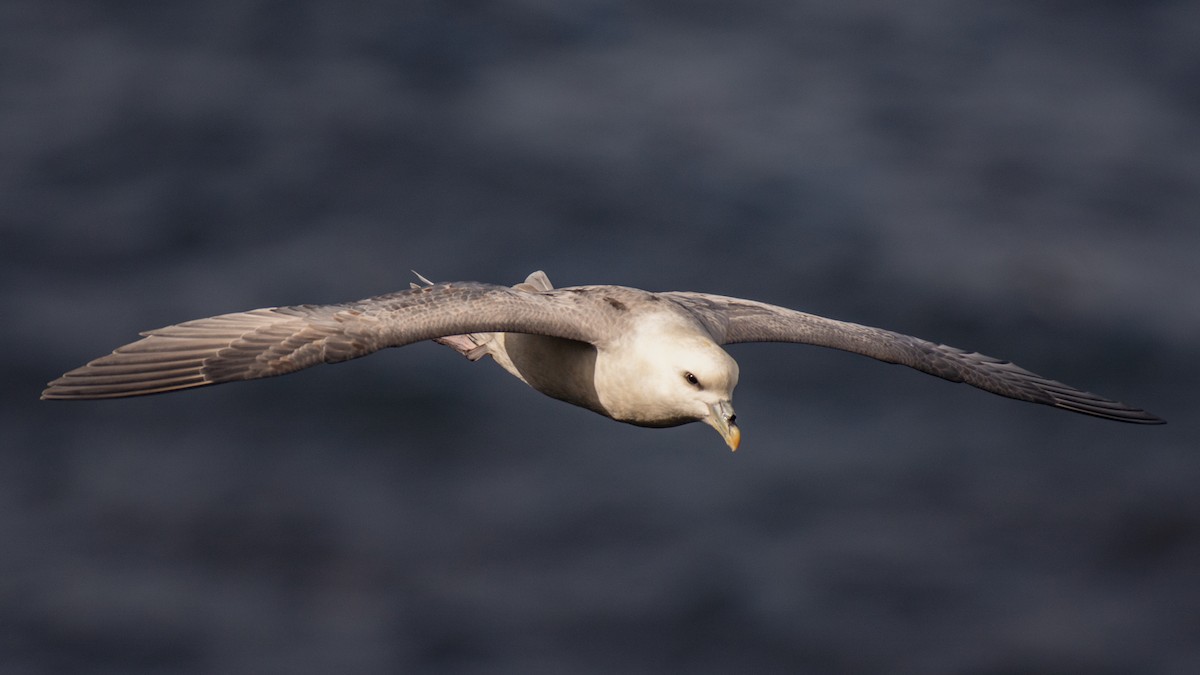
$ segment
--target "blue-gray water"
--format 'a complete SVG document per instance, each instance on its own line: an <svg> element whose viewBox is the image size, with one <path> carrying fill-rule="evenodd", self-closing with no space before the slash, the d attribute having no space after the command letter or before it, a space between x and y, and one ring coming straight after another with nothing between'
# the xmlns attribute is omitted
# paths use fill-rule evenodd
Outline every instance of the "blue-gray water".
<svg viewBox="0 0 1200 675"><path fill-rule="evenodd" d="M0 474L0 671L119 673L1191 673L1200 672L1200 461L1196 427L1200 318L1200 11L1190 2L544 2L444 3L0 1L0 310L4 319ZM1000 398L851 355L783 344L731 347L743 370L736 401L746 437L736 456L704 425L657 431L624 426L538 395L497 369L428 343L283 378L135 400L71 404L36 400L44 382L161 324L259 306L347 300L406 287L413 268L433 278L513 283L539 267L557 284L606 283L740 295L897 330L1015 360L1030 369L1157 412L1172 424L1155 428L1115 424Z"/></svg>

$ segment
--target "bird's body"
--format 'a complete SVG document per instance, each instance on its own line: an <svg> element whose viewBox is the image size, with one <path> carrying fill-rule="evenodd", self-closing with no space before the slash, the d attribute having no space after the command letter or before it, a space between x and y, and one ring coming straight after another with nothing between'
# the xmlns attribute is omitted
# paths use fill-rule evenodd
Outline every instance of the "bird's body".
<svg viewBox="0 0 1200 675"><path fill-rule="evenodd" d="M732 393L738 382L738 365L719 345L741 342L770 341L805 343L845 350L900 364L1012 398L1041 403L1112 420L1149 424L1163 422L1152 414L1046 379L1008 362L876 328L834 320L749 300L689 292L658 293L618 286L587 286L553 289L543 272L536 272L513 288L471 282L416 285L408 290L344 304L267 308L201 319L146 332L145 337L57 378L42 394L46 399L88 399L133 396L289 373L310 366L355 358L382 349L433 339L475 360L489 355L506 370L540 392L622 422L660 428L701 420L716 428L735 450L741 438L732 409Z"/></svg>
<svg viewBox="0 0 1200 675"><path fill-rule="evenodd" d="M449 336L437 339L474 360L487 354L510 373L543 394L591 410L621 422L650 427L669 427L695 421L708 410L682 410L672 395L676 381L689 371L717 391L727 391L730 396L737 379L737 364L708 337L698 319L681 306L664 301L652 292L619 286L584 286L564 290L583 303L598 298L597 309L612 328L611 337L598 344L537 334L502 332ZM545 274L537 271L514 289L527 292L544 293L554 290ZM660 371L664 377L649 376Z"/></svg>

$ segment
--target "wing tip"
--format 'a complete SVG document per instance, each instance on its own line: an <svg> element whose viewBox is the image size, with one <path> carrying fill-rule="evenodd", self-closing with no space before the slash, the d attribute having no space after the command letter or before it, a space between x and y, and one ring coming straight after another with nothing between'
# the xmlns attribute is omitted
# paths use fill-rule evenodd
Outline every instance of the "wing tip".
<svg viewBox="0 0 1200 675"><path fill-rule="evenodd" d="M45 389L40 393L39 400L93 400L137 397L183 390L214 384L216 382L197 376L167 380L138 382L123 384L119 383L95 384L77 382L75 378L64 376L48 383Z"/></svg>
<svg viewBox="0 0 1200 675"><path fill-rule="evenodd" d="M1094 405L1081 405L1063 401L1059 401L1054 404L1054 407L1103 419L1133 424L1146 425L1167 425L1167 420L1145 410L1110 401L1110 406L1101 407Z"/></svg>

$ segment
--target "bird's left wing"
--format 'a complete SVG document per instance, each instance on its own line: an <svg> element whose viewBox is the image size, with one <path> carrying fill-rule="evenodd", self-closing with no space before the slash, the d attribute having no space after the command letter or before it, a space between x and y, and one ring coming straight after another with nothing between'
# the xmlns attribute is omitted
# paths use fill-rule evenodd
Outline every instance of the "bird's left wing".
<svg viewBox="0 0 1200 675"><path fill-rule="evenodd" d="M1112 420L1145 424L1160 424L1164 421L1151 413L1077 389L1026 370L1010 362L882 329L827 318L755 301L693 292L660 293L691 311L719 344L751 342L786 342L819 345L868 356L885 362L901 364L950 381L964 382L980 389L1011 398L1048 405Z"/></svg>
<svg viewBox="0 0 1200 675"><path fill-rule="evenodd" d="M285 374L323 363L333 363L363 356L387 347L396 347L445 336L481 332L515 332L539 334L600 344L615 330L610 313L598 312L586 294L528 291L480 283L460 282L432 285L348 303L265 308L200 319L145 332L142 338L51 381L41 396L45 399L85 399L127 397Z"/></svg>

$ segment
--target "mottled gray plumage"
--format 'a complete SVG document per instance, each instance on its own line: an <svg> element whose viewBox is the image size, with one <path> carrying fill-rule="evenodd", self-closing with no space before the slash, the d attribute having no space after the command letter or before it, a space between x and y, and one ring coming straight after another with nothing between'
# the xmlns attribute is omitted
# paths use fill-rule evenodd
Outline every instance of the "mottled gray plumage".
<svg viewBox="0 0 1200 675"><path fill-rule="evenodd" d="M438 340L474 360L491 354L504 368L539 391L625 422L647 426L667 426L700 420L714 425L734 448L740 438L730 403L738 366L717 345L745 342L795 342L835 348L910 367L952 381L965 383L1001 395L1119 421L1154 424L1163 421L1148 412L1066 386L1004 361L876 328L829 319L759 302L693 292L651 292L619 286L588 286L554 289L540 271L513 288L470 282L415 285L412 289L344 304L266 308L190 321L142 333L145 337L55 379L41 395L47 399L97 399L157 393L218 383L280 375L323 363L333 363L424 340Z"/></svg>

